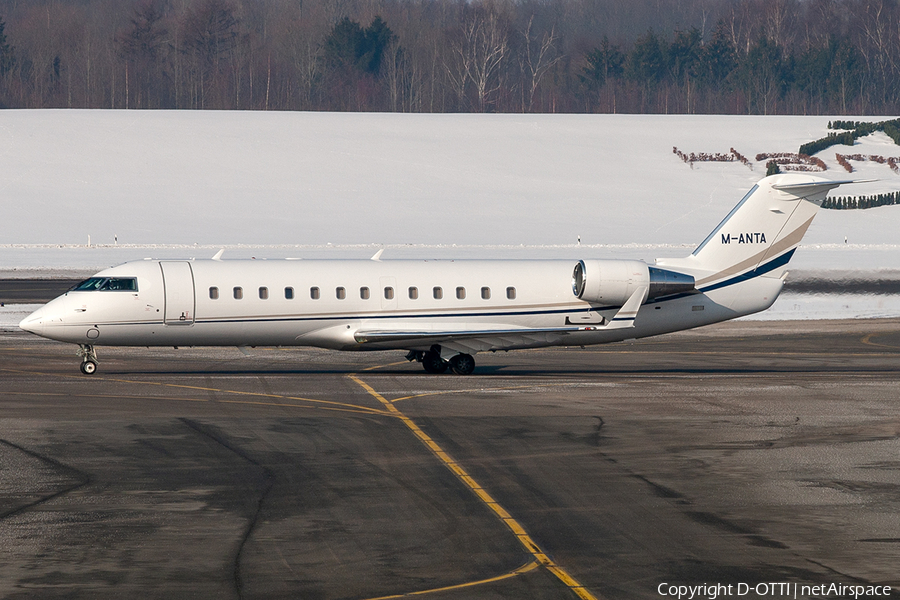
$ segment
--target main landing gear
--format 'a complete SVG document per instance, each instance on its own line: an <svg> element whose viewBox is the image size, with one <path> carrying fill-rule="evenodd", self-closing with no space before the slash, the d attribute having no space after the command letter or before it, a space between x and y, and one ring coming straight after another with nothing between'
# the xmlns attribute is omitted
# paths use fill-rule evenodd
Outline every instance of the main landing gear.
<svg viewBox="0 0 900 600"><path fill-rule="evenodd" d="M98 365L97 355L92 345L84 344L80 344L80 348L77 354L83 359L80 368L81 372L86 375L91 375L96 372Z"/></svg>
<svg viewBox="0 0 900 600"><path fill-rule="evenodd" d="M469 375L474 371L475 363L473 356L466 354L458 354L452 357L448 360L444 360L441 356L441 351L440 346L435 345L428 351L410 351L406 358L411 361L415 360L422 363L424 370L428 373L436 374L445 372L449 369L453 373L459 375Z"/></svg>

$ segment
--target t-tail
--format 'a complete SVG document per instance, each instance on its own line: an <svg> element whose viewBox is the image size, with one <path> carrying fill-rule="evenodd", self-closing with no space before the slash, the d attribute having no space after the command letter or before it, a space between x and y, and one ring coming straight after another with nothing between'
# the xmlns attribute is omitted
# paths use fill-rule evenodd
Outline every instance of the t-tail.
<svg viewBox="0 0 900 600"><path fill-rule="evenodd" d="M737 293L740 284L763 278L768 279L768 285L754 286L760 289L759 299L751 292L747 298L718 296L725 304L741 314L747 314L768 308L778 295L786 267L829 191L843 184L856 182L847 180L837 181L806 174L780 174L767 177L758 182L694 251L691 255L685 258L656 260L658 266L688 273L694 277L696 290L707 293L728 288Z"/></svg>

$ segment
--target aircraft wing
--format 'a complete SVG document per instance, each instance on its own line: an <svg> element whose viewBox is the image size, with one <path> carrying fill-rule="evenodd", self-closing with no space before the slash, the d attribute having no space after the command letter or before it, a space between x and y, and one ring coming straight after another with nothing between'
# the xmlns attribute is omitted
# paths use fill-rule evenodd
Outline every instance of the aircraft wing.
<svg viewBox="0 0 900 600"><path fill-rule="evenodd" d="M597 325L532 328L484 327L462 328L457 330L363 329L354 334L355 341L360 344L381 344L404 348L417 347L427 347L436 344L461 352L475 352L494 349L553 344L559 343L562 337L580 332L633 328L638 309L646 296L648 289L645 285L636 289L612 319L603 324Z"/></svg>
<svg viewBox="0 0 900 600"><path fill-rule="evenodd" d="M488 328L449 330L360 330L353 335L359 344L383 344L399 347L426 347L436 344L462 352L475 352L499 348L520 346L556 340L576 332L598 330L596 326L570 326L566 327L534 328Z"/></svg>

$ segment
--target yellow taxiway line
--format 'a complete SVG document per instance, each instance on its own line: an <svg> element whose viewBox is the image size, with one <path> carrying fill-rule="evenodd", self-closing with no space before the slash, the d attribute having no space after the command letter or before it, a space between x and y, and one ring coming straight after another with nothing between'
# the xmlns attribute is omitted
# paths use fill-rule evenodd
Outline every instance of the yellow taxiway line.
<svg viewBox="0 0 900 600"><path fill-rule="evenodd" d="M437 588L417 591L394 595L384 596L366 599L367 600L386 600L416 596L453 590L462 589L495 582L511 578L533 570L539 566L538 562L535 560L519 568L507 573L486 579L458 584Z"/></svg>
<svg viewBox="0 0 900 600"><path fill-rule="evenodd" d="M403 413L392 403L355 375L348 376L382 404L389 413L399 418L414 434L436 456L485 504L511 530L525 550L535 558L537 563L543 566L579 597L585 600L598 600L598 596L594 595L563 568L556 564L547 554L528 534L522 525L515 519L451 457L413 421Z"/></svg>
<svg viewBox="0 0 900 600"><path fill-rule="evenodd" d="M380 416L395 416L386 411L359 405L331 401L258 392L251 392L209 387L125 379L121 378L100 376L92 378L88 381L104 381L191 390L260 398L259 400L218 399L218 403L251 405L323 410L375 415ZM0 369L0 372L50 376L75 379L87 381L84 376L11 369ZM195 402L210 401L201 399L151 396L143 396L141 398L150 399L181 400ZM311 404L305 405L267 401L264 399L295 401ZM123 395L114 397L129 398L135 397ZM71 397L79 394L69 393Z"/></svg>

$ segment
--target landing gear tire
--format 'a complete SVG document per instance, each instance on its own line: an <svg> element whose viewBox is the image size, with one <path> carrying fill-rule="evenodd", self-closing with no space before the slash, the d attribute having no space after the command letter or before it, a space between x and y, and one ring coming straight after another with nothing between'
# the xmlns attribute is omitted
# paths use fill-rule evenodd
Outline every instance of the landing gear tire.
<svg viewBox="0 0 900 600"><path fill-rule="evenodd" d="M80 368L81 372L86 375L91 375L95 373L98 367L97 354L92 345L86 344L79 344L80 348L77 354L83 359Z"/></svg>
<svg viewBox="0 0 900 600"><path fill-rule="evenodd" d="M97 363L92 360L87 360L83 362L82 361L80 369L83 374L87 375L91 375L95 373L97 369Z"/></svg>
<svg viewBox="0 0 900 600"><path fill-rule="evenodd" d="M422 359L422 364L426 372L436 374L442 373L446 371L448 367L448 363L442 359L438 353L429 351L425 353Z"/></svg>
<svg viewBox="0 0 900 600"><path fill-rule="evenodd" d="M471 355L465 354L459 354L449 359L449 366L453 373L459 375L469 375L474 371L475 365L475 360Z"/></svg>

